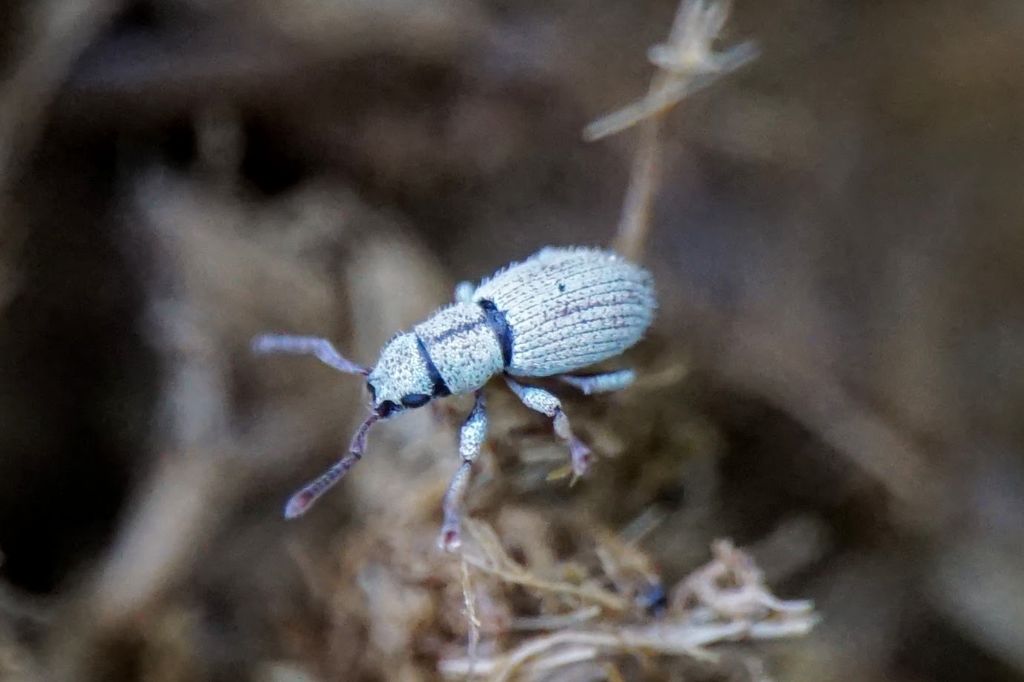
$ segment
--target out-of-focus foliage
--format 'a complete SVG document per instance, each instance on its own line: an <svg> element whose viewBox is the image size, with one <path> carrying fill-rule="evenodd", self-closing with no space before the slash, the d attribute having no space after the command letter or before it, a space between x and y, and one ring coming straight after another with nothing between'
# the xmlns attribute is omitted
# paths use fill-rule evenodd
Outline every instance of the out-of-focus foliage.
<svg viewBox="0 0 1024 682"><path fill-rule="evenodd" d="M669 620L683 612L714 538L730 537L756 561L774 595L812 599L822 620L806 638L715 647L716 660L615 647L575 634L576 666L519 672L558 679L968 680L1024 677L1024 194L1024 12L1017 2L736 0L721 46L755 41L760 56L664 115L657 148L661 178L642 255L657 277L662 304L652 335L622 361L638 367L638 384L621 394L565 400L575 428L600 455L592 474L572 487L554 475L566 460L548 425L496 385L490 394L491 434L467 498L488 562L464 565L434 548L442 492L457 463L455 432L470 403L460 397L378 427L362 464L302 522L284 523L280 510L291 491L339 454L364 408L363 386L306 358L251 358L247 340L265 330L329 335L355 360L371 363L381 343L448 300L456 280L479 277L546 244L612 242L641 132L584 143L585 124L648 92L647 47L663 41L676 9L674 1L540 3L302 0L16 0L0 7L0 679L25 680L426 680L460 672L470 656L500 672L503 658L553 633L636 632L653 622L649 587L681 585L668 599ZM746 566L726 544L716 556Z"/></svg>

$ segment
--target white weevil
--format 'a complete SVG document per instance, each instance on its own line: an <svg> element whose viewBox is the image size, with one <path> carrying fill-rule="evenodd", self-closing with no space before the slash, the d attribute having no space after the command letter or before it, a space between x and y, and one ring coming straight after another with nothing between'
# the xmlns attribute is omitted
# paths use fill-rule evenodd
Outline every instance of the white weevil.
<svg viewBox="0 0 1024 682"><path fill-rule="evenodd" d="M399 333L384 345L375 368L365 368L342 357L328 339L277 334L257 336L252 342L254 351L309 354L340 371L365 375L372 400L372 411L354 434L347 454L320 476L298 491L287 503L284 516L291 519L304 513L362 457L369 427L406 409L421 407L434 398L475 391L475 405L459 432L461 463L444 497L444 520L438 545L450 551L460 546L461 503L473 463L485 439L487 420L482 387L498 373L525 405L552 418L555 433L568 444L574 476L582 475L589 466L590 450L573 433L558 398L548 390L519 383L516 378L553 376L587 394L617 390L627 386L635 379L632 370L575 376L568 373L617 355L638 342L651 323L657 306L652 277L647 271L610 252L593 248L547 248L522 262L511 264L477 287L465 282L456 289L456 302L439 310L409 332Z"/></svg>

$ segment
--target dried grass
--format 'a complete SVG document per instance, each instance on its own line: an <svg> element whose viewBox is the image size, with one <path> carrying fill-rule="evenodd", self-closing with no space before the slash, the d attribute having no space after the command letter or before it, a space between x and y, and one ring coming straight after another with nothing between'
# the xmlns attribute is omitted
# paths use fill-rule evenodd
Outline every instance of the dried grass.
<svg viewBox="0 0 1024 682"><path fill-rule="evenodd" d="M715 542L713 560L684 579L673 591L672 607L667 615L652 619L642 609L622 598L622 573L623 563L633 563L643 555L633 548L623 554L621 545L604 544L598 546L608 583L619 583L617 591L602 591L589 584L584 590L574 584L548 581L530 574L529 570L515 564L501 548L492 529L476 521L471 527L474 542L489 559L482 561L466 550L463 560L507 584L519 585L557 595L571 602L589 603L593 606L563 614L548 614L530 617L531 625L551 632L523 640L503 654L485 658L469 657L442 659L439 670L452 678L481 676L498 682L512 678L531 680L544 679L554 670L572 675L571 666L585 666L617 655L688 656L707 662L718 660L706 648L719 643L800 636L808 633L818 620L809 601L781 601L767 590L762 575L749 556L726 541Z"/></svg>

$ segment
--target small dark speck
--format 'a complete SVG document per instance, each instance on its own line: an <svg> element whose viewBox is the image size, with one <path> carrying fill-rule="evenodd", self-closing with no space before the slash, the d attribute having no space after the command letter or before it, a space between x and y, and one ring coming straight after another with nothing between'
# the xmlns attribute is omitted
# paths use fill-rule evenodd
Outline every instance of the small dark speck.
<svg viewBox="0 0 1024 682"><path fill-rule="evenodd" d="M566 287L566 286L563 282L559 282L557 286L558 286L559 293L560 292L564 292Z"/></svg>

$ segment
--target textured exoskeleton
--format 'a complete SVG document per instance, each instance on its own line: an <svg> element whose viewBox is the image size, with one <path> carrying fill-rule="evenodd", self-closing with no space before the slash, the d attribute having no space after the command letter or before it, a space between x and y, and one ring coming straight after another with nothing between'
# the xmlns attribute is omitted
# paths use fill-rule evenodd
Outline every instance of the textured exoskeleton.
<svg viewBox="0 0 1024 682"><path fill-rule="evenodd" d="M590 451L573 433L558 397L543 388L521 384L517 378L554 376L588 394L616 390L630 384L635 376L630 369L581 377L566 374L619 354L637 342L649 327L657 305L651 274L611 252L590 248L548 248L520 263L510 265L475 288L466 283L458 286L455 303L441 309L410 331L396 335L383 348L376 366L369 370L343 358L326 338L266 334L253 340L256 352L310 353L340 371L364 374L372 400L372 411L354 435L347 455L292 497L285 508L289 519L304 513L316 499L339 480L361 457L371 424L446 395L476 392L476 403L460 432L461 463L444 498L444 522L439 542L447 550L460 545L460 508L472 464L485 440L486 418L482 387L498 373L526 406L552 417L555 433L569 445L574 475L583 475L590 461Z"/></svg>

